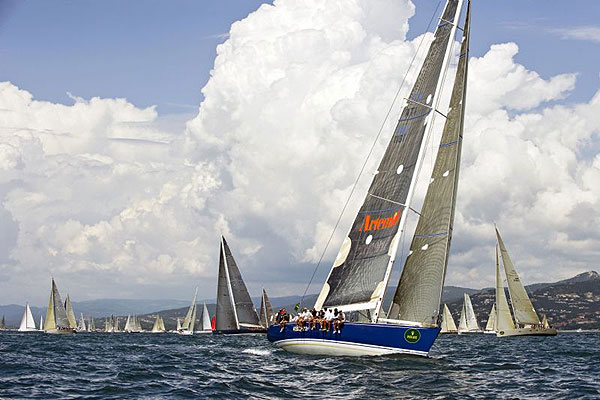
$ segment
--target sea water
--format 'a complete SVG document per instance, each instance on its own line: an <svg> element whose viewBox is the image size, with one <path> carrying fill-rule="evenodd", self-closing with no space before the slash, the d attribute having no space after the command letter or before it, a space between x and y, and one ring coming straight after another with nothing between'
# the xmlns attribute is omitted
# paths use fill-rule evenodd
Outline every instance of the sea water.
<svg viewBox="0 0 600 400"><path fill-rule="evenodd" d="M274 348L263 335L215 336L208 334L189 336L141 333L53 335L34 333L0 332L0 398L88 398L95 399L144 398L233 398L248 397L261 399L354 398L468 398L600 398L600 333L580 333L560 334L556 337L525 337L497 338L492 335L443 335L438 338L429 358L394 355L374 357L323 357L296 355Z"/></svg>

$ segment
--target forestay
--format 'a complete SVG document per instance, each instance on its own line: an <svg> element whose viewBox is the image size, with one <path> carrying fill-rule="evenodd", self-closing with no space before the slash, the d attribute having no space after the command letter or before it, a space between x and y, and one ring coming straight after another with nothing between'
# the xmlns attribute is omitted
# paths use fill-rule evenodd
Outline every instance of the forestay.
<svg viewBox="0 0 600 400"><path fill-rule="evenodd" d="M440 78L449 50L449 44L455 31L454 21L458 20L462 0L450 0L446 5L423 65L412 90L409 98L371 184L366 197L339 252L315 305L319 309L325 307L336 307L346 310L361 310L378 308L383 296L401 233L400 227L404 222L406 215L406 207L413 189L413 179L419 163L425 131L430 120L430 116L437 104L437 96Z"/></svg>

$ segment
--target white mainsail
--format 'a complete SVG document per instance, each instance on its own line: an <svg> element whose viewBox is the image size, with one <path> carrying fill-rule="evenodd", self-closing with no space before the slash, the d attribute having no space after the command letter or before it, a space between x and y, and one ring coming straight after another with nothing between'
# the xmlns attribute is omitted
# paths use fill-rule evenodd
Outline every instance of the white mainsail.
<svg viewBox="0 0 600 400"><path fill-rule="evenodd" d="M205 303L204 302L203 307L202 314L200 319L201 321L201 330L204 331L211 331L212 329L209 313Z"/></svg>
<svg viewBox="0 0 600 400"><path fill-rule="evenodd" d="M507 280L510 297L514 316L517 324L528 325L540 325L541 323L537 314L513 264L497 228L496 229L496 233L502 259Z"/></svg>
<svg viewBox="0 0 600 400"><path fill-rule="evenodd" d="M22 332L26 332L37 331L34 320L29 303L27 303L24 312L18 331Z"/></svg>
<svg viewBox="0 0 600 400"><path fill-rule="evenodd" d="M491 332L495 332L497 330L497 326L496 319L497 314L495 306L495 303L494 303L490 312L488 316L488 319L486 324L485 331Z"/></svg>
<svg viewBox="0 0 600 400"><path fill-rule="evenodd" d="M496 246L495 258L496 256L496 311L497 315L496 319L497 331L506 331L516 329L513 320L505 293L503 283L501 276L498 254L498 249Z"/></svg>
<svg viewBox="0 0 600 400"><path fill-rule="evenodd" d="M182 327L180 318L177 318L176 330L179 331L183 328Z"/></svg>
<svg viewBox="0 0 600 400"><path fill-rule="evenodd" d="M445 303L442 316L441 329L440 333L453 333L457 332L457 328L454 321L449 309Z"/></svg>
<svg viewBox="0 0 600 400"><path fill-rule="evenodd" d="M467 293L464 293L464 300L458 330L459 333L475 333L481 331L474 311L470 297Z"/></svg>
<svg viewBox="0 0 600 400"><path fill-rule="evenodd" d="M154 333L160 333L165 332L164 325L164 324L160 315L157 315L153 326L151 332Z"/></svg>
<svg viewBox="0 0 600 400"><path fill-rule="evenodd" d="M124 331L127 332L131 332L133 328L133 325L131 315L128 315L124 328Z"/></svg>
<svg viewBox="0 0 600 400"><path fill-rule="evenodd" d="M41 315L40 314L40 319L39 330L42 331L44 330L43 316Z"/></svg>
<svg viewBox="0 0 600 400"><path fill-rule="evenodd" d="M77 329L79 330L77 331L83 332L87 331L87 329L83 314L81 312L80 317L79 324Z"/></svg>

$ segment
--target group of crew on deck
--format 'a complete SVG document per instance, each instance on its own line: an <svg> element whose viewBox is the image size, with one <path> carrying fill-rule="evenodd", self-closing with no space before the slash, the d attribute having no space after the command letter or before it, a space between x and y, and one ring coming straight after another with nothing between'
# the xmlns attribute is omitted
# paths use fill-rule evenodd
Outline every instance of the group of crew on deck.
<svg viewBox="0 0 600 400"><path fill-rule="evenodd" d="M317 311L314 307L310 310L304 308L294 317L283 308L277 313L276 320L280 327L280 331L285 330L285 325L289 322L294 322L297 324L297 328L302 331L318 329L322 331L330 331L333 327L333 333L340 333L346 319L344 312L336 308L334 309L326 309Z"/></svg>

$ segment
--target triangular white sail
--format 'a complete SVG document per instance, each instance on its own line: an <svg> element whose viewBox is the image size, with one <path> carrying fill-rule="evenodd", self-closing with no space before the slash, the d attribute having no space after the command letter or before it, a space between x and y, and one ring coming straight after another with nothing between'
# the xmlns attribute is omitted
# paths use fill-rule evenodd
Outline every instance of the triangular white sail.
<svg viewBox="0 0 600 400"><path fill-rule="evenodd" d="M497 329L496 318L497 314L495 306L495 304L493 304L492 308L489 314L485 329L485 331L491 332L495 332Z"/></svg>
<svg viewBox="0 0 600 400"><path fill-rule="evenodd" d="M162 321L162 317L159 315L157 315L153 326L151 332L154 333L160 333L165 331L164 327L164 323Z"/></svg>
<svg viewBox="0 0 600 400"><path fill-rule="evenodd" d="M196 324L197 310L197 305L198 304L194 303L193 308L193 310L189 327L188 329L190 333L193 333L195 329Z"/></svg>
<svg viewBox="0 0 600 400"><path fill-rule="evenodd" d="M465 293L464 296L465 305L466 313L466 320L468 329L472 331L479 331L480 329L474 310L472 304L471 300L469 295Z"/></svg>
<svg viewBox="0 0 600 400"><path fill-rule="evenodd" d="M440 333L453 333L457 332L457 328L454 321L449 309L445 303L442 316L441 329Z"/></svg>
<svg viewBox="0 0 600 400"><path fill-rule="evenodd" d="M80 317L79 324L77 329L79 330L77 331L83 332L87 331L87 327L82 313L81 312Z"/></svg>
<svg viewBox="0 0 600 400"><path fill-rule="evenodd" d="M18 331L25 332L37 331L34 320L29 303L27 303L24 312Z"/></svg>
<svg viewBox="0 0 600 400"><path fill-rule="evenodd" d="M44 330L44 326L43 317L44 316L40 315L40 319L39 330L42 331Z"/></svg>
<svg viewBox="0 0 600 400"><path fill-rule="evenodd" d="M209 313L205 303L204 302L203 307L202 314L200 319L201 321L201 330L204 331L211 331L212 329Z"/></svg>
<svg viewBox="0 0 600 400"><path fill-rule="evenodd" d="M467 293L464 293L464 297L463 306L461 313L460 320L458 328L458 333L469 333L480 332L480 328L474 311L470 297Z"/></svg>
<svg viewBox="0 0 600 400"><path fill-rule="evenodd" d="M181 322L180 318L177 318L177 321L176 330L179 331L182 329Z"/></svg>
<svg viewBox="0 0 600 400"><path fill-rule="evenodd" d="M507 280L510 297L514 316L517 324L530 325L540 325L541 323L537 314L513 264L497 228L496 229L496 233L498 242Z"/></svg>
<svg viewBox="0 0 600 400"><path fill-rule="evenodd" d="M65 302L65 308L70 327L73 329L77 329L77 324L75 315L71 303L69 294L68 293Z"/></svg>
<svg viewBox="0 0 600 400"><path fill-rule="evenodd" d="M132 324L132 320L131 315L128 315L124 328L125 333L126 332L130 332L131 331L133 327Z"/></svg>
<svg viewBox="0 0 600 400"><path fill-rule="evenodd" d="M496 261L496 314L497 312L496 322L497 332L516 329L510 311L507 299L505 293L503 283L501 276L498 254L498 248L496 247L495 255Z"/></svg>

